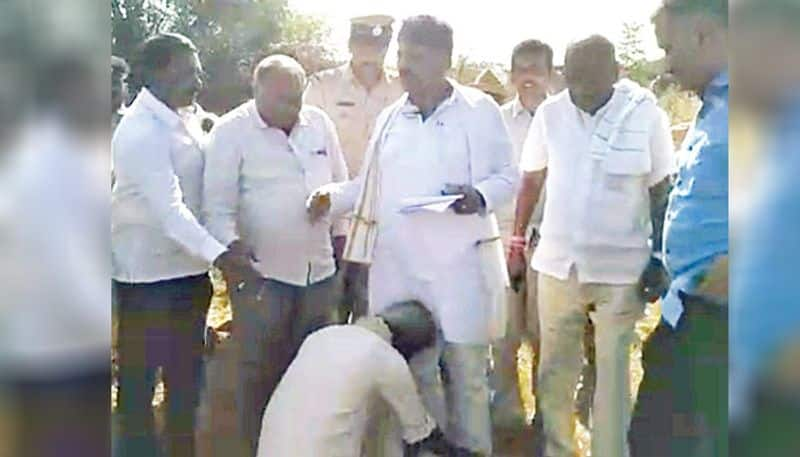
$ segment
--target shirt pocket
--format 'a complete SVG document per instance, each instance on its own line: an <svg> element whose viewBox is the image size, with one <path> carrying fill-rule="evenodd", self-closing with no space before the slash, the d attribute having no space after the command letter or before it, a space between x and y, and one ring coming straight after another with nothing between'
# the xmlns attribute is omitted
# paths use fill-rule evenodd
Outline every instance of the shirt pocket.
<svg viewBox="0 0 800 457"><path fill-rule="evenodd" d="M616 142L622 146L612 146L608 151L607 155L603 161L602 167L604 172L603 190L611 194L629 194L638 187L651 171L652 163L647 142L647 135L638 133L623 133L618 138L624 141Z"/></svg>
<svg viewBox="0 0 800 457"><path fill-rule="evenodd" d="M312 142L303 150L298 153L304 156L302 160L304 171L306 186L309 191L313 191L321 186L329 183L333 180L331 151L327 149L323 140L316 142Z"/></svg>
<svg viewBox="0 0 800 457"><path fill-rule="evenodd" d="M338 121L342 122L346 122L350 121L357 109L355 102L348 99L343 99L336 102L335 107L333 113Z"/></svg>
<svg viewBox="0 0 800 457"><path fill-rule="evenodd" d="M649 223L647 180L652 165L647 148L631 149L613 149L609 151L608 156L597 164L601 176L599 188L595 188L590 198L591 203L588 209L590 215L589 226L592 233L590 237L601 244L622 247L640 247L646 232L645 226Z"/></svg>

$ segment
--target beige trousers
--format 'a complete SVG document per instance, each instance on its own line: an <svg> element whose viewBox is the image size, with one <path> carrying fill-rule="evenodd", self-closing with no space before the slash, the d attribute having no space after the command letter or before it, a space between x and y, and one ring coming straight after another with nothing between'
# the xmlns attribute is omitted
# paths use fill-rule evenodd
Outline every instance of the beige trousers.
<svg viewBox="0 0 800 457"><path fill-rule="evenodd" d="M577 381L582 368L584 331L589 318L595 327L596 383L593 405L592 455L600 457L628 457L627 435L632 405L630 386L630 349L635 337L635 323L643 314L645 304L638 294L638 285L581 284L573 267L568 280L564 281L540 273L538 280L538 299L541 328L541 357L539 372L537 406L542 415L545 438L545 456L550 457L575 457L577 450L574 435L575 394Z"/></svg>

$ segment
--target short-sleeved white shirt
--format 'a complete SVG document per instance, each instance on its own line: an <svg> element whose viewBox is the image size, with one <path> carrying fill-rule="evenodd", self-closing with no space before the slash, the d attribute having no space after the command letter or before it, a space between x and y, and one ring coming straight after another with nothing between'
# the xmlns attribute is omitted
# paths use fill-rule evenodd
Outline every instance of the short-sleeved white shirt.
<svg viewBox="0 0 800 457"><path fill-rule="evenodd" d="M538 108L523 148L520 167L524 173L547 169L546 197L540 242L531 262L533 269L560 279L568 278L570 270L575 265L581 283L629 284L637 281L649 257L650 249L648 241L653 229L650 218L649 188L660 182L673 172L675 160L667 115L656 105L654 97L641 103L625 119L617 135L620 140L605 150L596 147L598 139L593 139L599 123L606 122L621 104L627 103L628 97L617 87L609 102L593 116L581 110L573 104L566 90L548 99Z"/></svg>

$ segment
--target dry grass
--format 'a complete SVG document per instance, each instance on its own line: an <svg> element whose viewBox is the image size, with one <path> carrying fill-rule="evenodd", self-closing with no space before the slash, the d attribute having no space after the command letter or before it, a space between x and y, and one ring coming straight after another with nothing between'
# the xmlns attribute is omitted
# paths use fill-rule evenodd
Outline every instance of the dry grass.
<svg viewBox="0 0 800 457"><path fill-rule="evenodd" d="M647 307L645 317L637 323L636 330L640 338L640 342L631 348L631 388L634 398L644 375L641 363L641 344L653 330L657 324L660 314L659 303ZM519 364L518 371L523 403L529 417L534 415L535 409L535 398L530 392L532 391L531 366L535 355L528 344L523 344L518 355ZM231 319L231 310L227 295L226 287L218 272L212 272L212 280L215 290L208 314L208 325L218 327ZM589 456L591 437L590 431L583 427L576 417L576 438L582 456ZM161 407L164 397L164 384L158 383L152 404L156 410L157 421L161 424ZM112 387L112 405L116 405L116 389Z"/></svg>
<svg viewBox="0 0 800 457"><path fill-rule="evenodd" d="M660 314L660 305L656 303L647 307L644 318L637 323L636 331L640 341L631 348L631 389L634 399L644 374L641 362L641 354L642 344L657 325ZM519 364L518 371L521 388L523 392L523 403L529 417L535 413L535 397L530 393L532 389L531 368L535 355L528 344L524 344L521 348L518 356ZM208 323L212 326L217 327L231 318L231 312L224 283L219 276L212 273L212 277L215 287L215 292L209 312ZM583 427L576 417L576 438L582 456L589 456L590 443L591 437L590 431ZM160 401L157 391L155 402Z"/></svg>

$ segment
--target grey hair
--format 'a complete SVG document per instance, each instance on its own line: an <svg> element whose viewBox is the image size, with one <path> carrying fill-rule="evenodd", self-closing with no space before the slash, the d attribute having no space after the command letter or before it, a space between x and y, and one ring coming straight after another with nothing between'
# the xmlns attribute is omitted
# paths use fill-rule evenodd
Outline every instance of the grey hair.
<svg viewBox="0 0 800 457"><path fill-rule="evenodd" d="M264 81L271 74L275 72L281 72L293 75L298 78L302 85L305 86L307 78L306 72L300 63L292 57L282 54L276 54L263 58L255 67L253 73L253 82L255 86Z"/></svg>

